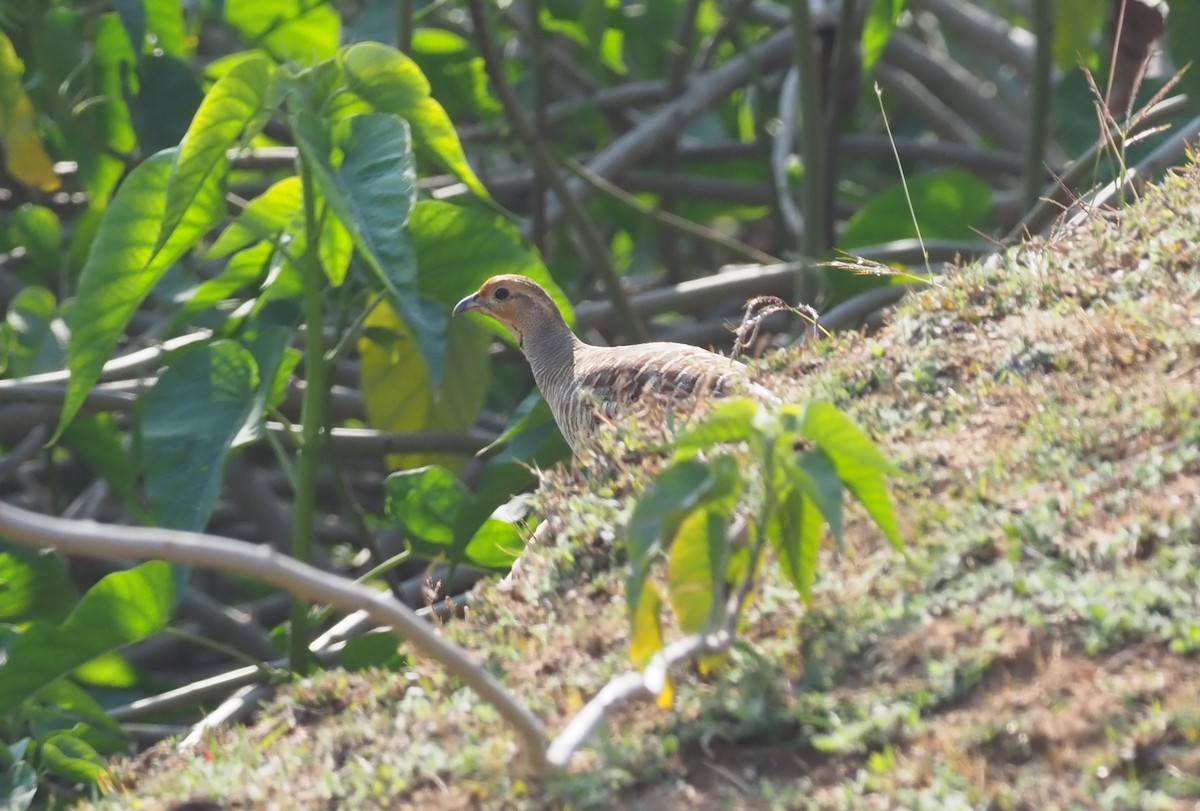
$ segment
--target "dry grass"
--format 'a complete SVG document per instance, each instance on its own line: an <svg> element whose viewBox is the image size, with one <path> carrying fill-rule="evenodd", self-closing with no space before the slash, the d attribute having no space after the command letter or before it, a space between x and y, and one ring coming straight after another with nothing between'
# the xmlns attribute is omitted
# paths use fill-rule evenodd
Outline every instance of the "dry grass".
<svg viewBox="0 0 1200 811"><path fill-rule="evenodd" d="M1200 477L1200 169L1167 182L1132 209L952 274L941 287L913 297L877 335L836 337L804 355L782 354L764 362L759 379L792 397L829 397L853 415L907 472L895 495L915 560L909 565L890 552L864 518L849 514L846 555L824 554L814 606L806 610L780 581L765 582L750 611L743 645L714 677L683 676L673 712L640 706L623 711L566 776L538 785L522 772L515 745L494 715L424 662L407 674L324 674L288 690L252 727L217 733L203 755L184 759L164 747L116 770L123 791L96 807L165 808L195 795L219 800L223 807L392 808L626 807L631 808L1195 808L1200 794ZM646 462L625 460L604 477L560 470L547 473L539 499L553 529L503 585L484 583L467 619L446 631L478 654L555 729L612 675L627 667L620 533Z"/></svg>

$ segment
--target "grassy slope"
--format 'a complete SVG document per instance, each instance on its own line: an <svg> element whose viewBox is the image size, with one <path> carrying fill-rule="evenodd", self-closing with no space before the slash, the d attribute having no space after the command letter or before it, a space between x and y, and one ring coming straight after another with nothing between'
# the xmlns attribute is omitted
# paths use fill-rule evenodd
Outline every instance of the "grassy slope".
<svg viewBox="0 0 1200 811"><path fill-rule="evenodd" d="M747 644L716 677L682 676L674 712L643 706L623 710L568 775L539 786L522 773L514 742L492 712L423 663L415 675L326 673L287 691L253 727L218 733L202 754L183 758L164 746L115 770L121 792L97 808L160 808L190 797L224 798L231 807L543 807L716 808L803 807L1192 808L1200 799L1200 343L1200 170L1192 169L1118 216L1094 218L1077 230L951 274L942 286L912 298L878 335L837 337L805 357L777 358L771 380L794 380L804 395L832 398L856 417L909 473L895 494L915 562L902 562L859 517L847 525L849 555L825 557L814 606L806 612L780 583L765 584L753 608ZM609 678L626 667L621 569L611 561L612 526L628 513L621 486L578 483L561 471L549 475L540 498L559 535L532 551L503 589L485 583L468 619L446 630L480 655L555 729Z"/></svg>

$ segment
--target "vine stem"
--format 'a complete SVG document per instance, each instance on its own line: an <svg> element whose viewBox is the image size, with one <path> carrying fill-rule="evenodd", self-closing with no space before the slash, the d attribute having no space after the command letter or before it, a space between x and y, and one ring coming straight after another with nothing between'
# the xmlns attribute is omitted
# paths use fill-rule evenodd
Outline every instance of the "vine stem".
<svg viewBox="0 0 1200 811"><path fill-rule="evenodd" d="M305 360L306 385L304 389L301 410L301 441L297 466L292 553L295 560L311 564L314 545L316 508L316 482L326 431L328 403L329 360L326 355L321 297L323 276L318 250L320 231L316 209L314 181L308 162L300 160L300 170L304 204L306 242L301 271L303 283L303 316L306 327ZM297 596L291 605L290 668L297 673L305 672L310 661L308 603Z"/></svg>

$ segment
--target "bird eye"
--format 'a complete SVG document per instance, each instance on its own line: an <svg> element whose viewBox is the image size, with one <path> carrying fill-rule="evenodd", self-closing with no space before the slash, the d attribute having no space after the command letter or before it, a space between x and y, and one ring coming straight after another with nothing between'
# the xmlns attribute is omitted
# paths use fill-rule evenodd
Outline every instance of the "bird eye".
<svg viewBox="0 0 1200 811"><path fill-rule="evenodd" d="M497 300L504 300L508 298L510 294L508 289L504 287L499 287L494 292L494 298Z"/></svg>

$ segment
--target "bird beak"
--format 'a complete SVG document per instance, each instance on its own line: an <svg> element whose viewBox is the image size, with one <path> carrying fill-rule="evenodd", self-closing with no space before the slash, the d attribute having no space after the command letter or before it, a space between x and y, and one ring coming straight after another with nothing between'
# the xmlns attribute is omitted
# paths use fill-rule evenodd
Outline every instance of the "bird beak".
<svg viewBox="0 0 1200 811"><path fill-rule="evenodd" d="M457 316L468 311L481 309L481 303L477 293L466 297L459 301L454 308L452 315Z"/></svg>

